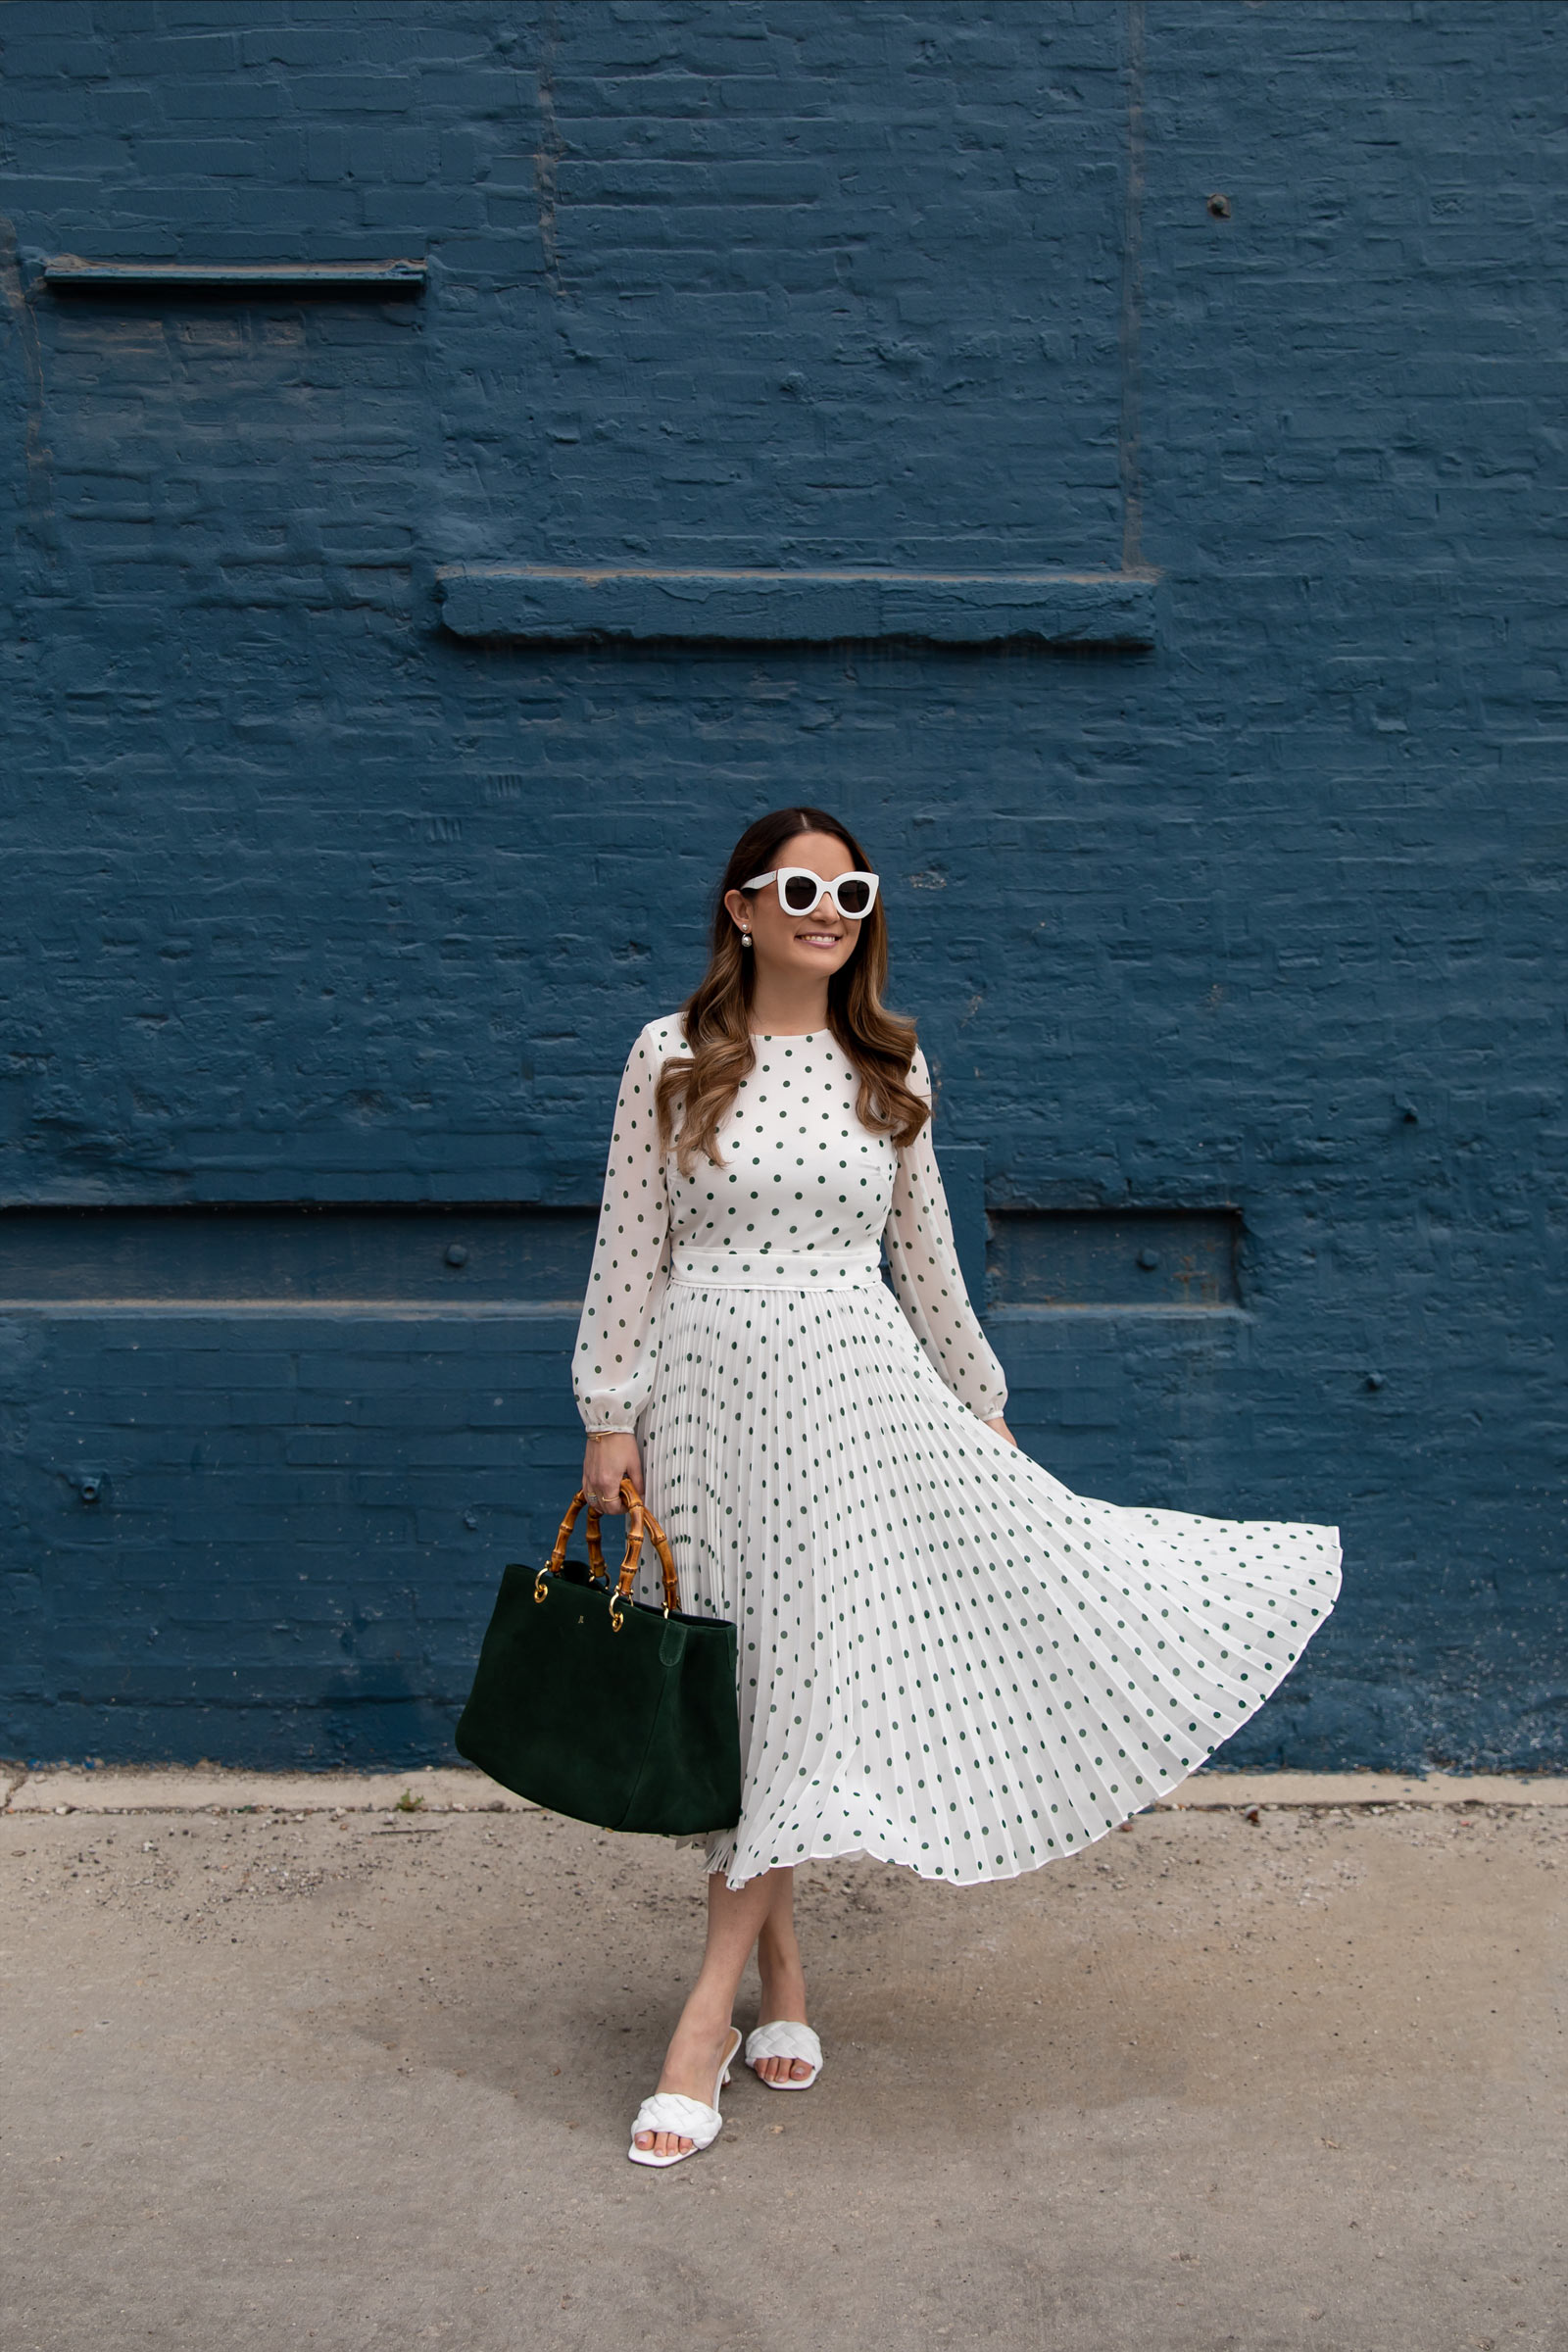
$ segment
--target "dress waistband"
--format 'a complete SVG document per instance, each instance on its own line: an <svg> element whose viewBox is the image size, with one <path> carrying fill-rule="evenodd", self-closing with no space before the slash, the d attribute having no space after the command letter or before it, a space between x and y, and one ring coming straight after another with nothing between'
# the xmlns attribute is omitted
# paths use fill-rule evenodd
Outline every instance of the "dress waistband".
<svg viewBox="0 0 1568 2352"><path fill-rule="evenodd" d="M867 1287L880 1281L880 1250L874 1243L835 1251L788 1252L765 1250L748 1252L732 1250L706 1250L677 1246L672 1250L669 1279L675 1283L704 1287L833 1290Z"/></svg>

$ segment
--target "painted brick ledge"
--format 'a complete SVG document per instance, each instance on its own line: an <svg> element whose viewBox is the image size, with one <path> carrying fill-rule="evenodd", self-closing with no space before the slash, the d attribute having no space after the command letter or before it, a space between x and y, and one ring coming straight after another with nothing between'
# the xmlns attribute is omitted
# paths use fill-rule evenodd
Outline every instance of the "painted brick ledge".
<svg viewBox="0 0 1568 2352"><path fill-rule="evenodd" d="M416 1767L405 1773L264 1773L217 1768L43 1769L27 1773L12 1766L5 1813L16 1815L77 1811L101 1813L265 1809L290 1811L388 1811L408 1792L420 1811L539 1810L475 1771L460 1768ZM1568 1776L1433 1775L1424 1778L1388 1773L1236 1773L1211 1771L1196 1774L1159 1804L1174 1809L1410 1805L1432 1807L1462 1805L1568 1806Z"/></svg>
<svg viewBox="0 0 1568 2352"><path fill-rule="evenodd" d="M455 635L471 639L564 643L604 639L807 643L896 638L979 645L1019 639L1060 646L1100 644L1136 650L1154 643L1154 579L1141 574L1045 571L948 572L848 567L818 570L601 568L458 564L437 570L442 622Z"/></svg>
<svg viewBox="0 0 1568 2352"><path fill-rule="evenodd" d="M165 260L95 260L74 255L59 255L44 263L39 275L51 291L111 297L118 293L213 293L229 295L262 292L389 295L416 295L424 290L428 265L421 259L407 257L323 263L290 262L183 262Z"/></svg>

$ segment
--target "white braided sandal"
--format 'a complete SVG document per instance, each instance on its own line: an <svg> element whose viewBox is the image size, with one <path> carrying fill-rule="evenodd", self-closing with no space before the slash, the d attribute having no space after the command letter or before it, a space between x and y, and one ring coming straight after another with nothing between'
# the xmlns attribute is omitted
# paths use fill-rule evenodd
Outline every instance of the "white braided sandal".
<svg viewBox="0 0 1568 2352"><path fill-rule="evenodd" d="M765 2086L779 2091L805 2091L813 2084L824 2064L820 2042L815 2032L803 2023L784 2020L760 2026L748 2037L745 2044L745 2063L755 2070L760 2061L770 2059L799 2060L810 2065L811 2071L806 2078L773 2080L760 2076Z"/></svg>
<svg viewBox="0 0 1568 2352"><path fill-rule="evenodd" d="M716 2076L711 2106L678 2093L656 2092L642 2102L633 2123L627 2158L638 2165L662 2169L670 2167L709 2147L723 2129L718 2104L719 2091L728 2082L732 2064L741 2047L742 2035L731 2028L731 2036ZM693 2140L691 2148L664 2154L636 2146L637 2134L644 2132L676 2135Z"/></svg>

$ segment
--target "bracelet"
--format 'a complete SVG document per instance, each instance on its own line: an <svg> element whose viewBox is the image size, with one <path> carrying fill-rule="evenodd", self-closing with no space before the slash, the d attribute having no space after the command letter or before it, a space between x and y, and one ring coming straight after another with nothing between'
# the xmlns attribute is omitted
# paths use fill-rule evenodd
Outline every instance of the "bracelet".
<svg viewBox="0 0 1568 2352"><path fill-rule="evenodd" d="M590 1443L620 1436L632 1436L633 1432L623 1431L594 1430L586 1433L586 1440Z"/></svg>

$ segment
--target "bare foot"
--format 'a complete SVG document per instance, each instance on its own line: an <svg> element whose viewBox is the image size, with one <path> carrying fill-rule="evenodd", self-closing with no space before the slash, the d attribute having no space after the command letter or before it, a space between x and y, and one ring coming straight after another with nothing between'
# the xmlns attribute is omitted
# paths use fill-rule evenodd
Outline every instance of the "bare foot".
<svg viewBox="0 0 1568 2352"><path fill-rule="evenodd" d="M788 1948L781 1948L765 1936L759 1941L758 1960L762 1991L758 2022L760 2026L784 2020L808 2024L806 1984L798 1948L791 1937ZM775 2057L754 2061L753 2070L764 2082L807 2081L813 2071L808 2061Z"/></svg>
<svg viewBox="0 0 1568 2352"><path fill-rule="evenodd" d="M658 2085L658 2091L678 2093L707 2105L714 2103L715 2082L733 2032L727 2019L717 2024L682 2017L669 2045ZM644 2131L635 2134L635 2146L661 2154L688 2153L695 2144L691 2138L668 2132Z"/></svg>

